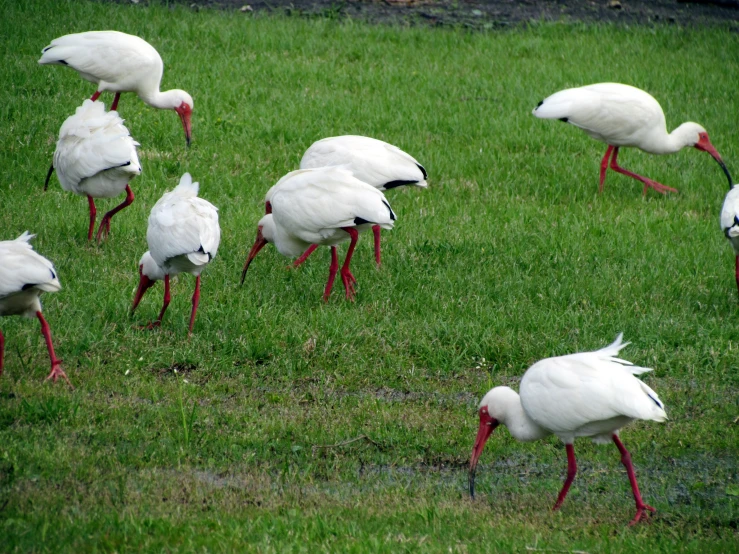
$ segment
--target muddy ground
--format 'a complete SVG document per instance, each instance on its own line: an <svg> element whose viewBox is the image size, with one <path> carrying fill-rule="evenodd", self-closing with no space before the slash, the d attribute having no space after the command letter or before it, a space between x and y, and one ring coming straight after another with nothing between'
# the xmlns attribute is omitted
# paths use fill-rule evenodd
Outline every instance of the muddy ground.
<svg viewBox="0 0 739 554"><path fill-rule="evenodd" d="M194 9L210 8L231 10L240 15L248 16L282 13L291 16L312 17L352 18L374 23L407 25L458 26L474 29L494 29L541 20L550 21L617 22L628 24L675 24L684 26L728 24L734 32L739 32L739 0L579 0L308 0L174 0L175 3L185 4ZM127 3L145 4L150 0L118 0Z"/></svg>

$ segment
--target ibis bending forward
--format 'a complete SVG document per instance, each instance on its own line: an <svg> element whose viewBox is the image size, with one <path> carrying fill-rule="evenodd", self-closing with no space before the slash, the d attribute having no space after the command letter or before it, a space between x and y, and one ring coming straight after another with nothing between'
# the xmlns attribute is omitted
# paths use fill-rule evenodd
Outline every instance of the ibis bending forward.
<svg viewBox="0 0 739 554"><path fill-rule="evenodd" d="M621 454L621 460L627 471L638 511L630 524L635 524L642 518L646 510L656 511L643 502L637 483L630 455L618 437L619 429L635 419L651 420L662 422L667 419L663 404L653 390L634 376L652 370L634 366L629 362L616 357L621 349L630 343L623 343L621 333L612 344L597 351L580 353L541 360L527 370L520 383L520 395L508 387L496 387L489 391L482 400L479 409L479 428L470 460L469 479L470 493L473 497L476 467L486 442L497 425L505 425L513 437L521 441L534 441L555 433L565 444L568 461L567 477L553 509L560 508L575 477L577 469L573 444L576 437L589 437L596 443L613 441Z"/></svg>
<svg viewBox="0 0 739 554"><path fill-rule="evenodd" d="M363 136L346 135L321 139L312 144L305 153L300 163L300 170L330 166L341 166L351 171L356 178L382 191L388 190L407 185L427 188L427 173L423 166L413 157L395 146L380 140ZM376 264L380 266L380 225L373 225ZM312 244L306 256L300 259L300 263L318 247Z"/></svg>
<svg viewBox="0 0 739 554"><path fill-rule="evenodd" d="M734 250L736 258L735 267L735 274L738 292L739 290L739 186L735 184L730 189L725 198L720 217L720 222L721 228L727 238L730 242Z"/></svg>
<svg viewBox="0 0 739 554"><path fill-rule="evenodd" d="M110 110L116 110L121 92L135 92L144 102L153 107L163 109L173 109L179 116L182 122L188 147L191 139L191 116L194 104L192 98L187 92L177 89L160 92L160 85L163 73L163 62L155 48L139 37L115 31L91 31L66 35L55 39L43 49L39 64L55 64L68 66L77 71L83 79L97 84L97 89L91 98L94 102L102 92L108 91L116 93Z"/></svg>
<svg viewBox="0 0 739 554"><path fill-rule="evenodd" d="M577 88L562 90L543 100L532 112L536 117L547 119L558 119L580 128L592 138L606 143L608 147L601 162L599 189L602 193L608 166L615 171L636 179L644 184L643 195L650 187L661 193L678 191L618 166L617 158L620 147L635 147L652 154L664 154L673 153L690 146L709 153L719 164L731 182L728 171L718 152L711 143L705 129L697 123L685 122L670 133L667 132L665 117L660 105L649 93L631 86L615 83L600 83Z"/></svg>
<svg viewBox="0 0 739 554"><path fill-rule="evenodd" d="M256 241L250 251L242 272L242 284L250 264L261 248L268 243L273 243L281 254L290 257L299 257L302 252L301 263L311 252L305 250L313 244L331 246L331 261L329 277L323 296L324 301L328 300L338 268L336 245L347 240L351 240L344 263L340 272L345 289L347 299L354 300L356 280L349 269L350 263L359 233L375 225L385 229L393 229L396 216L381 191L355 178L349 170L338 167L296 170L284 176L268 193L268 208L270 212L259 221Z"/></svg>
<svg viewBox="0 0 739 554"><path fill-rule="evenodd" d="M14 240L0 242L0 316L19 315L38 318L41 325L41 330L45 340L51 362L51 371L47 378L55 382L60 377L70 382L61 366L61 361L56 357L53 346L49 326L42 314L39 297L42 292L56 292L62 288L51 262L33 250L30 241L34 236L25 231L21 236ZM0 376L3 370L4 338L0 331Z"/></svg>
<svg viewBox="0 0 739 554"><path fill-rule="evenodd" d="M153 207L148 221L147 238L149 249L140 260L139 267L140 280L131 311L135 310L144 294L157 280L164 280L164 301L157 320L149 324L148 328L159 327L170 301L170 277L182 273L190 273L196 276L195 290L192 299L192 308L188 333L192 332L200 297L201 273L216 255L220 241L220 231L217 208L207 201L198 197L199 183L193 182L190 173L184 173L179 184L173 191L165 193Z"/></svg>
<svg viewBox="0 0 739 554"><path fill-rule="evenodd" d="M63 124L60 131L52 166L47 175L44 190L48 187L52 171L56 169L62 188L75 194L87 196L90 213L88 240L92 239L96 216L95 198L114 197L125 191L127 196L124 201L104 215L97 233L97 241L110 232L110 220L116 213L130 205L135 198L128 182L142 172L136 149L139 144L133 139L116 111L105 112L104 104L87 99Z"/></svg>

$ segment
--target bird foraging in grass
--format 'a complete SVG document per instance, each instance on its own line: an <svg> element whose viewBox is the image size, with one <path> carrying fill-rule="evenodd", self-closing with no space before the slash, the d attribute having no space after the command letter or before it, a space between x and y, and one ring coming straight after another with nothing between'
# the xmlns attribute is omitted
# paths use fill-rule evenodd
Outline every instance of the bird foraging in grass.
<svg viewBox="0 0 739 554"><path fill-rule="evenodd" d="M621 455L621 461L626 469L636 504L636 514L631 521L632 525L644 518L647 512L656 510L643 502L637 483L631 457L619 438L619 429L636 419L662 422L667 420L664 405L653 390L634 376L652 370L636 366L616 356L628 343L622 343L622 333L613 343L599 350L544 359L536 363L527 370L520 383L520 394L507 387L502 386L491 389L482 399L479 409L479 427L470 462L469 475L469 491L473 498L477 464L486 442L496 427L504 424L515 439L522 441L534 441L554 434L565 443L568 461L567 477L552 510L557 510L563 503L577 470L573 444L576 437L588 437L597 443L614 442Z"/></svg>
<svg viewBox="0 0 739 554"><path fill-rule="evenodd" d="M200 296L201 273L216 255L220 241L220 231L217 208L207 201L198 197L199 183L193 182L190 173L184 173L179 184L173 191L165 193L153 207L148 221L147 240L149 251L144 254L139 263L140 280L135 296L132 308L133 313L147 290L158 280L164 280L164 299L162 308L157 319L149 324L148 328L159 327L170 301L170 277L182 273L189 273L196 276L188 334L192 333Z"/></svg>
<svg viewBox="0 0 739 554"><path fill-rule="evenodd" d="M712 144L705 129L693 121L684 123L668 134L665 118L661 105L648 93L632 86L616 83L599 83L560 91L541 101L532 113L537 117L547 119L557 119L580 128L592 138L606 143L608 147L601 162L599 188L602 193L608 166L615 171L636 179L644 184L643 195L649 187L663 194L677 190L622 168L616 163L620 147L635 147L652 154L664 154L673 153L690 146L709 153L717 162L732 183L728 171L718 152Z"/></svg>
<svg viewBox="0 0 739 554"><path fill-rule="evenodd" d="M42 292L56 292L62 288L53 265L50 261L33 250L30 241L34 236L25 231L18 239L0 242L0 316L22 315L30 318L35 317L39 320L51 362L51 371L46 379L56 381L61 377L71 385L54 350L49 326L42 314L39 297ZM4 346L4 338L0 330L0 376L3 370Z"/></svg>

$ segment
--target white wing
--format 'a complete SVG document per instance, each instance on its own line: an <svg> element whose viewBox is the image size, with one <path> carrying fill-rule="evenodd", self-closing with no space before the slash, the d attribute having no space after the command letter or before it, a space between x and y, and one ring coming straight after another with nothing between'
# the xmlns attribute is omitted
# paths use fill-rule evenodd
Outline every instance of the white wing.
<svg viewBox="0 0 739 554"><path fill-rule="evenodd" d="M725 235L730 241L736 252L739 256L739 186L735 185L727 194L723 205L720 217L720 222L721 228Z"/></svg>
<svg viewBox="0 0 739 554"><path fill-rule="evenodd" d="M59 291L61 287L52 263L47 259L33 251L30 241L34 236L26 232L15 240L0 242L0 298L33 287L49 292Z"/></svg>

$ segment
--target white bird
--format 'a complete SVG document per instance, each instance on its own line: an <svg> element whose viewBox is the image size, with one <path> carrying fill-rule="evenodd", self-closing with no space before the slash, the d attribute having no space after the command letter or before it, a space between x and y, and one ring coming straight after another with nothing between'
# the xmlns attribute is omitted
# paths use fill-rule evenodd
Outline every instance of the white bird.
<svg viewBox="0 0 739 554"><path fill-rule="evenodd" d="M56 168L60 183L63 189L88 198L90 217L88 240L92 239L96 216L95 198L107 198L116 196L125 191L127 196L123 202L104 215L97 233L97 241L109 233L111 217L132 203L135 197L128 183L143 171L137 155L136 147L140 144L133 139L116 111L105 112L104 104L87 99L61 127L52 165L47 175L44 191L48 186L52 171Z"/></svg>
<svg viewBox="0 0 739 554"><path fill-rule="evenodd" d="M61 366L61 361L55 355L49 326L42 314L39 297L42 292L56 292L62 288L51 262L33 250L30 241L34 236L25 231L18 239L0 242L0 316L22 315L30 318L38 317L51 361L51 371L46 379L51 379L55 382L60 377L70 382ZM0 331L0 376L3 370L4 338Z"/></svg>
<svg viewBox="0 0 739 554"><path fill-rule="evenodd" d="M663 404L653 390L633 375L651 371L651 369L633 366L630 362L617 358L619 351L630 343L623 343L620 333L614 343L600 350L545 359L536 363L527 370L520 383L520 395L508 387L495 387L487 393L480 403L479 414L480 424L471 457L469 479L470 493L474 498L474 482L477 463L487 440L498 425L505 425L513 437L520 441L534 441L555 433L565 444L568 460L567 478L552 510L558 509L564 500L577 471L573 444L576 437L589 437L596 443L614 442L621 454L621 460L626 468L635 500L637 512L630 524L635 524L642 518L645 510L656 511L643 502L637 483L630 455L618 437L619 429L635 419L663 422L667 419Z"/></svg>
<svg viewBox="0 0 739 554"><path fill-rule="evenodd" d="M602 193L610 158L610 169L638 180L644 184L643 195L649 187L661 193L673 192L677 190L622 168L616 163L620 146L635 147L652 154L665 154L677 152L688 145L710 153L728 176L728 172L719 154L709 140L707 132L701 125L691 122L684 123L671 132L667 132L665 117L660 105L649 93L631 86L615 83L600 83L577 88L562 90L541 101L532 113L539 118L560 120L580 128L592 138L607 143L608 147L601 163L599 189Z"/></svg>
<svg viewBox="0 0 739 554"><path fill-rule="evenodd" d="M364 136L344 135L345 136L330 137L314 142L305 153L300 163L300 169L308 169L332 166L342 166L351 171L356 178L382 191L388 190L406 185L412 185L424 188L427 187L427 173L424 167L413 157L395 146L380 140ZM374 224L373 229L376 264L380 266L380 226ZM312 245L306 253L296 264L297 266L314 251L317 245Z"/></svg>
<svg viewBox="0 0 739 554"><path fill-rule="evenodd" d="M91 31L62 36L53 40L42 52L39 64L51 64L66 65L77 71L81 78L97 84L97 89L91 100L96 100L102 92L108 91L116 93L110 110L116 110L121 92L134 92L146 103L155 108L175 110L182 122L188 147L191 139L191 116L194 105L192 97L185 91L176 89L160 92L160 85L163 73L163 62L155 48L139 37L115 31Z"/></svg>
<svg viewBox="0 0 739 554"><path fill-rule="evenodd" d="M296 170L285 175L268 193L270 212L259 221L256 241L251 249L242 272L242 285L250 263L262 247L268 243L273 243L281 254L290 257L298 257L312 244L330 246L332 256L329 277L323 296L324 301L328 300L338 268L336 245L347 240L351 240L344 263L341 268L341 276L348 299L354 300L356 281L349 268L352 255L360 232L378 224L385 229L392 229L396 216L381 191L359 180L348 170L338 167L322 167L324 168Z"/></svg>
<svg viewBox="0 0 739 554"><path fill-rule="evenodd" d="M207 201L198 197L199 183L193 182L190 173L184 173L177 187L173 191L165 193L153 207L148 220L147 239L149 251L144 254L139 263L140 280L132 308L133 313L147 289L151 287L156 280L164 280L164 303L157 320L149 324L148 329L159 326L170 301L170 277L182 273L189 273L196 276L196 283L192 301L192 308L188 332L192 332L200 297L201 273L216 255L220 241L220 231L217 208Z"/></svg>
<svg viewBox="0 0 739 554"><path fill-rule="evenodd" d="M735 275L738 292L739 290L739 186L735 184L730 189L725 198L720 217L720 223L722 231L731 244L734 250L736 259L735 266Z"/></svg>

